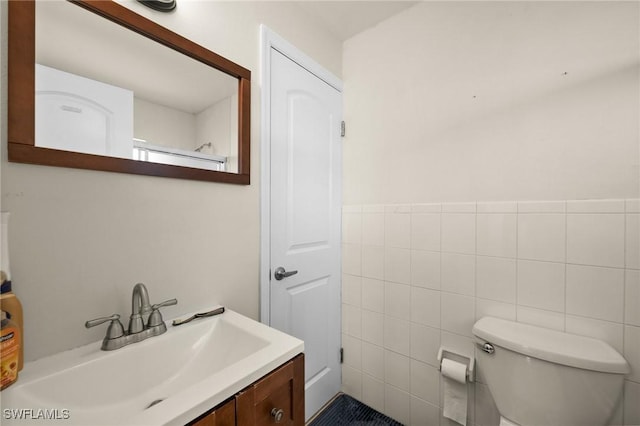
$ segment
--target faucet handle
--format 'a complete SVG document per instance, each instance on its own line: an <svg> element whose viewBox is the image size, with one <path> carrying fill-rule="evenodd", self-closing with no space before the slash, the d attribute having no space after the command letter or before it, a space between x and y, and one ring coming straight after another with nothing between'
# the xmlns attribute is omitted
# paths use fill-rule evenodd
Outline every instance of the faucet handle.
<svg viewBox="0 0 640 426"><path fill-rule="evenodd" d="M152 312L149 317L147 325L149 327L155 327L160 325L164 323L162 316L159 310L160 308L177 304L177 299L174 298L160 303L152 305Z"/></svg>
<svg viewBox="0 0 640 426"><path fill-rule="evenodd" d="M90 328L102 324L106 322L111 321L107 331L105 339L112 339L120 337L124 335L124 329L122 323L119 321L120 315L114 313L112 316L106 317L97 318L92 320L86 321L85 326L86 328Z"/></svg>
<svg viewBox="0 0 640 426"><path fill-rule="evenodd" d="M177 299L174 298L157 304L152 305L152 310L157 310L162 307L170 306L178 304L177 303Z"/></svg>

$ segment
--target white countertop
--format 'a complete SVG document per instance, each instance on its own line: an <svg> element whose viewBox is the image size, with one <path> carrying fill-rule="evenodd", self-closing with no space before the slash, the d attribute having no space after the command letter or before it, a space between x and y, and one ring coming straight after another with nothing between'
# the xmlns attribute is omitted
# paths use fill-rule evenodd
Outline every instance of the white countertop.
<svg viewBox="0 0 640 426"><path fill-rule="evenodd" d="M305 346L302 341L230 310L215 317L198 319L190 323L174 328L168 320L166 333L114 351L102 351L98 342L28 363L20 373L18 381L0 394L2 425L54 424L59 425L183 425L230 397L303 351ZM144 408L157 399L163 400L150 408Z"/></svg>

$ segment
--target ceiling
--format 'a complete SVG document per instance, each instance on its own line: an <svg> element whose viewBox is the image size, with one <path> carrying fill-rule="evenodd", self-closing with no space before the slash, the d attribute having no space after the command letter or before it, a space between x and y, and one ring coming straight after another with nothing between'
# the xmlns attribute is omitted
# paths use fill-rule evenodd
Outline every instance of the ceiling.
<svg viewBox="0 0 640 426"><path fill-rule="evenodd" d="M402 0L388 1L327 1L307 0L294 2L308 14L316 17L323 26L335 36L343 41L349 38L410 7L417 3L417 1L406 1Z"/></svg>

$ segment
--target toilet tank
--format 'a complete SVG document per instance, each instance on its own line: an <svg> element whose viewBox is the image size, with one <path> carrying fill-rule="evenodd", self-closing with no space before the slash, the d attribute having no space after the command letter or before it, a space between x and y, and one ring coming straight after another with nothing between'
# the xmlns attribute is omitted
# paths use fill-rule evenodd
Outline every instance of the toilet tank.
<svg viewBox="0 0 640 426"><path fill-rule="evenodd" d="M491 317L485 317L474 324L473 331L479 347L476 352L479 369L487 384L501 415L511 421L523 426L536 425L561 425L565 426L602 425L606 424L620 398L625 375L630 371L628 363L616 350L606 343L600 340ZM486 342L494 347L494 352L490 354L481 349Z"/></svg>

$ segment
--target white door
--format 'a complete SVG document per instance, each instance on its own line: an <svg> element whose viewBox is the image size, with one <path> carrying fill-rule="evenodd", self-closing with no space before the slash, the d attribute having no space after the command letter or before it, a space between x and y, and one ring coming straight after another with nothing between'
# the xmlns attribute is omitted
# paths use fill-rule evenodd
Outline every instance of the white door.
<svg viewBox="0 0 640 426"><path fill-rule="evenodd" d="M342 116L342 98L340 92L278 51L271 49L271 90L270 105L271 119L270 156L271 160L270 235L270 325L305 341L305 410L307 419L319 409L339 391L341 382L340 357L340 296L341 174L342 170L340 132ZM284 268L284 276L276 276L277 268Z"/></svg>
<svg viewBox="0 0 640 426"><path fill-rule="evenodd" d="M35 133L37 146L91 154L114 156L131 159L133 154L133 92L128 90L38 64L36 64L36 94Z"/></svg>

